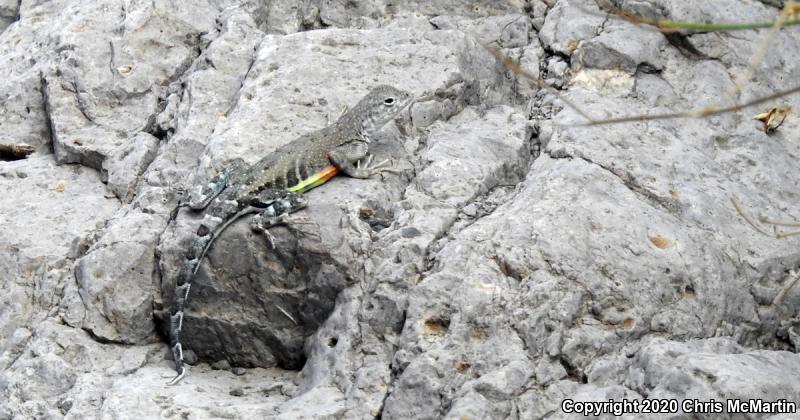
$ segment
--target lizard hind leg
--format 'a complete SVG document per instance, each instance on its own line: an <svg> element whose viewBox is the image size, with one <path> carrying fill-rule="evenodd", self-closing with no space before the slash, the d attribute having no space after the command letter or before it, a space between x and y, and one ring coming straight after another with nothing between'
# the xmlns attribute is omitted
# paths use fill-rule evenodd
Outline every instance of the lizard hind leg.
<svg viewBox="0 0 800 420"><path fill-rule="evenodd" d="M285 214L289 214L297 211L307 206L307 200L301 193L279 189L270 189L262 191L250 201L250 206L261 210L262 215L268 218L277 217Z"/></svg>
<svg viewBox="0 0 800 420"><path fill-rule="evenodd" d="M295 225L312 224L316 225L316 223L307 218L289 215L303 208L307 205L307 201L302 194L294 192L282 190L268 190L261 193L258 197L251 201L251 205L260 208L261 212L252 219L251 224L251 228L255 231L263 233L270 244L270 248L275 249L274 238L268 231L270 227L278 225L287 225L292 229ZM294 229L305 235L308 232L298 229Z"/></svg>
<svg viewBox="0 0 800 420"><path fill-rule="evenodd" d="M274 236L269 232L268 228L278 225L284 225L293 231L299 233L304 236L310 236L320 240L319 229L319 225L314 221L306 217L300 216L295 216L285 213L275 217L267 216L263 213L254 216L251 222L251 229L264 235L269 243L271 249L276 249ZM308 229L302 229L298 227L304 225L311 225L316 226L316 230Z"/></svg>

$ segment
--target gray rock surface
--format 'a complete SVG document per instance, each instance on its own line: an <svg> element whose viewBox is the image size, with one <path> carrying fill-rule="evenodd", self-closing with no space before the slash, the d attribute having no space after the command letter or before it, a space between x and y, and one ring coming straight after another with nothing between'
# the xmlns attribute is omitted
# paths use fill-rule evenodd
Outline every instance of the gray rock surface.
<svg viewBox="0 0 800 420"><path fill-rule="evenodd" d="M20 2L16 0L3 0L0 4L0 33L4 30L12 23L17 19L18 9L19 11Z"/></svg>
<svg viewBox="0 0 800 420"><path fill-rule="evenodd" d="M541 40L546 46L556 52L570 56L577 48L580 41L592 39L600 33L606 19L600 11L596 3L589 0L573 0L565 1L559 1L547 12L544 23L538 33Z"/></svg>
<svg viewBox="0 0 800 420"><path fill-rule="evenodd" d="M592 1L376 1L3 2L0 7L0 142L33 144L36 154L0 164L0 418L386 418L584 418L562 411L562 402L655 398L702 401L757 398L799 403L800 287L786 289L800 272L799 238L773 239L754 231L731 206L732 196L756 219L800 221L799 121L793 116L769 136L750 116L782 103L800 108L797 96L714 117L582 127L583 118L560 99L500 66L480 44L495 46L596 118L683 111L752 100L800 81L800 28L782 29L749 79L747 67L764 31L683 34L675 38L604 15ZM251 163L301 134L323 127L375 85L385 83L413 92L420 99L376 137L371 152L390 159L400 172L362 180L340 177L309 193L310 206L300 214L315 223L274 228L275 249L242 219L223 233L202 264L190 296L183 331L189 374L177 387L164 386L174 372L164 336L164 315L170 308L177 268L202 215L184 209L172 214L182 196L234 161ZM647 16L693 21L772 20L779 2L617 1L620 6ZM680 411L664 418L720 418ZM792 418L797 414L759 414L747 418Z"/></svg>

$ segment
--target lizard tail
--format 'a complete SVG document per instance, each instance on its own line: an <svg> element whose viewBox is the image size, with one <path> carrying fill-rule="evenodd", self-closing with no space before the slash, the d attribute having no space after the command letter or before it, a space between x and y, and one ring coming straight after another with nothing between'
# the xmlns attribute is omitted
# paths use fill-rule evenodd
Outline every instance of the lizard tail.
<svg viewBox="0 0 800 420"><path fill-rule="evenodd" d="M185 307L191 285L191 281L199 266L200 261L210 245L213 235L206 227L201 225L188 252L178 277L174 295L175 302L170 315L170 325L169 332L170 346L178 375L170 381L167 385L175 385L186 375L186 367L183 360L183 353L180 338ZM214 198L218 197L227 186L230 174L226 172L221 172L212 179L206 187L205 194L198 197L191 197L186 201L182 200L176 208L170 213L170 220L174 220L180 208L187 207L196 210L201 210L207 207Z"/></svg>
<svg viewBox="0 0 800 420"><path fill-rule="evenodd" d="M186 368L183 358L183 353L180 338L185 308L191 286L191 282L196 272L202 258L212 241L213 235L205 226L201 226L196 235L189 250L179 273L174 294L174 303L170 318L170 327L169 331L170 345L173 355L177 376L171 380L168 384L173 385L177 384L186 374Z"/></svg>
<svg viewBox="0 0 800 420"><path fill-rule="evenodd" d="M191 285L190 281L194 270L193 264L192 260L186 259L180 272L174 295L175 302L170 317L170 347L172 351L176 370L178 375L169 382L169 385L175 385L185 376L186 370L183 360L183 353L180 341L180 336L184 314L185 305Z"/></svg>
<svg viewBox="0 0 800 420"><path fill-rule="evenodd" d="M186 374L186 368L183 358L183 353L180 338L186 303L190 289L192 280L196 274L201 261L206 254L217 235L231 223L242 216L256 211L256 208L249 207L232 215L226 222L212 230L202 224L198 229L179 273L174 294L174 303L170 318L170 345L173 355L177 376L170 381L167 385L176 385Z"/></svg>

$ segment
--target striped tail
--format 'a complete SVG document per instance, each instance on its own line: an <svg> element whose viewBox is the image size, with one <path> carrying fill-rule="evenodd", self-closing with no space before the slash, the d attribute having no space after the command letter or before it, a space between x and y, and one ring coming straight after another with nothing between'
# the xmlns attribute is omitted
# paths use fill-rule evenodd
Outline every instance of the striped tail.
<svg viewBox="0 0 800 420"><path fill-rule="evenodd" d="M170 340L170 345L173 355L177 376L171 380L168 384L173 385L177 384L186 374L186 367L183 360L183 353L180 338L181 333L185 307L191 285L191 281L195 276L201 260L210 245L212 241L213 235L205 226L201 226L186 257L179 273L174 294L174 303L170 317L170 328L169 332ZM205 236L200 234L205 232Z"/></svg>

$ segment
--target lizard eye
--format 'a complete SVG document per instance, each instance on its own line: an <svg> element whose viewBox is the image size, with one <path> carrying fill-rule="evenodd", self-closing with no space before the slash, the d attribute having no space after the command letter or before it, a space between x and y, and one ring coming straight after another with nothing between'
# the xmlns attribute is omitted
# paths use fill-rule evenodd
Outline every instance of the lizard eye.
<svg viewBox="0 0 800 420"><path fill-rule="evenodd" d="M388 106L392 106L395 102L395 98L391 97L389 97L384 100L384 105Z"/></svg>

